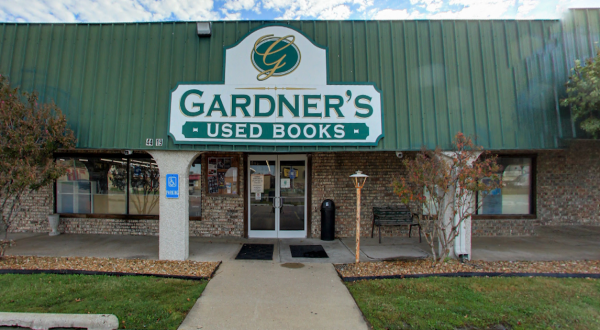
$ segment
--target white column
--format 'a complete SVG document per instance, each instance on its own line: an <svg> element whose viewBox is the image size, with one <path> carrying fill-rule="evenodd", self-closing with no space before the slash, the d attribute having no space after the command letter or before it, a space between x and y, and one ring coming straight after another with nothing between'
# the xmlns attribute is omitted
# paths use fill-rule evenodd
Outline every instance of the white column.
<svg viewBox="0 0 600 330"><path fill-rule="evenodd" d="M452 247L450 247L449 257L457 258L459 255L464 254L468 255L469 259L471 258L471 217L468 217L463 221L458 230L458 235L455 239ZM444 216L445 226L448 233L451 229L453 224L456 225L459 220L457 215L453 220L452 218L453 223L449 222L452 215L452 208L447 208L446 214ZM468 161L468 165L471 166L480 155L480 151L472 152ZM445 161L451 162L456 156L456 152L442 152L446 157ZM455 194L449 193L446 198L445 203L453 203L456 197ZM463 209L467 209L471 207L471 205L463 205ZM474 196L470 203L475 203ZM456 190L456 187L452 187L451 190Z"/></svg>
<svg viewBox="0 0 600 330"><path fill-rule="evenodd" d="M162 151L154 150L149 152L157 163L160 172L159 227L159 260L186 260L189 255L189 172L192 163L200 153L195 151ZM166 198L166 174L179 174L179 198Z"/></svg>

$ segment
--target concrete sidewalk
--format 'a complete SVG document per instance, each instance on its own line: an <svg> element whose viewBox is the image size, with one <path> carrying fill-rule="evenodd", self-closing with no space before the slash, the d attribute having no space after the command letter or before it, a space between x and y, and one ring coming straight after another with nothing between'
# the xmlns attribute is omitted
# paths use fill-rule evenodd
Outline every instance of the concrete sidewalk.
<svg viewBox="0 0 600 330"><path fill-rule="evenodd" d="M472 260L501 261L507 260L516 261L540 261L563 260L600 260L600 226L589 226L574 225L570 226L541 226L536 228L536 236L514 237L472 237Z"/></svg>
<svg viewBox="0 0 600 330"><path fill-rule="evenodd" d="M64 256L125 258L130 259L158 259L158 237L154 236L91 235L73 234L65 234L51 237L46 234L34 233L11 233L10 238L15 240L17 245L7 251L7 255L29 255L59 257ZM349 263L354 262L354 239L338 239L331 241L323 241L319 239L256 239L234 238L210 238L190 237L190 249L189 260L198 261L221 261L234 260L242 245L246 243L263 244L274 244L273 261L283 263L291 262L310 263ZM390 238L383 244L379 245L375 239L364 238L361 250L361 261L370 261L401 256L428 255L415 244L415 239ZM290 245L322 245L329 258L295 258L291 257Z"/></svg>
<svg viewBox="0 0 600 330"><path fill-rule="evenodd" d="M368 329L367 324L352 297L330 263L292 264L267 261L224 261L180 327L181 330L246 329Z"/></svg>
<svg viewBox="0 0 600 330"><path fill-rule="evenodd" d="M489 261L510 260L600 260L600 226L574 226L543 226L536 228L536 236L516 237L472 237L472 259ZM18 244L7 251L7 255L68 256L108 257L119 258L158 259L158 236L97 235L89 234L65 234L52 237L42 233L12 233L8 236ZM273 262L330 263L349 263L354 261L355 238L345 238L332 241L323 241L317 238L301 239L256 239L234 238L210 238L190 237L190 260L199 261L223 261L234 260L243 243L274 244ZM383 237L381 245L376 238L361 238L361 261L373 261L404 258L426 258L430 250L424 238L422 243L418 243L418 238L398 237ZM289 245L322 245L329 257L325 259L292 258Z"/></svg>

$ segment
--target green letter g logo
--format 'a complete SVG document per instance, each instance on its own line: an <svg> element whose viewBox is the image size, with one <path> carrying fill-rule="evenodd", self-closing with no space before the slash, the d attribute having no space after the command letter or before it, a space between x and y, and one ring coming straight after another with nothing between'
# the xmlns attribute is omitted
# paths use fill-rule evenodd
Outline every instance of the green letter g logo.
<svg viewBox="0 0 600 330"><path fill-rule="evenodd" d="M189 111L185 106L185 102L187 98L190 94L194 94L200 97L204 94L200 91L195 89L191 89L191 90L186 91L182 96L180 100L180 111L185 115L189 117L194 117L200 115L204 113L204 108L203 110L204 103L192 103L192 108L199 108L199 111L193 112Z"/></svg>

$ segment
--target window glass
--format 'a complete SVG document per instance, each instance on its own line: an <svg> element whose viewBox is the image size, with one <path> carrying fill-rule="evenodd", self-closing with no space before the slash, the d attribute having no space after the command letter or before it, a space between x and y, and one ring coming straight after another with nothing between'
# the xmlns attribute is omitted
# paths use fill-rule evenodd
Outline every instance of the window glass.
<svg viewBox="0 0 600 330"><path fill-rule="evenodd" d="M208 193L216 195L234 195L238 193L238 157L208 157L208 169L207 173Z"/></svg>
<svg viewBox="0 0 600 330"><path fill-rule="evenodd" d="M125 214L127 176L126 159L118 158L71 157L56 159L68 166L67 173L57 180L57 213L85 213L108 214Z"/></svg>
<svg viewBox="0 0 600 330"><path fill-rule="evenodd" d="M501 189L497 189L493 191L483 199L481 208L479 209L478 214L530 214L531 177L530 176L532 163L531 158L506 158L498 157L498 164L501 165L501 175L504 185ZM483 197L480 193L479 200Z"/></svg>
<svg viewBox="0 0 600 330"><path fill-rule="evenodd" d="M146 159L131 159L129 173L130 180L129 189L129 214L150 215L159 215L159 180L160 176L158 167L154 160L150 158Z"/></svg>
<svg viewBox="0 0 600 330"><path fill-rule="evenodd" d="M198 157L191 166L189 174L189 217L201 217L201 157Z"/></svg>

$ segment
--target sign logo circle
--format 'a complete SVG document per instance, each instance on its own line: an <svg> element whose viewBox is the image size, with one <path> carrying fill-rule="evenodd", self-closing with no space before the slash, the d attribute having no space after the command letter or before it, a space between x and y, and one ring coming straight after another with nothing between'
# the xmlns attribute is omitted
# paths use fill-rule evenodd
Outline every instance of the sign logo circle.
<svg viewBox="0 0 600 330"><path fill-rule="evenodd" d="M295 43L295 36L289 35L282 37L277 37L272 34L259 37L255 43L251 53L251 62L259 73L256 80L262 81L272 77L284 76L290 74L299 66L301 59L301 54L299 49Z"/></svg>

